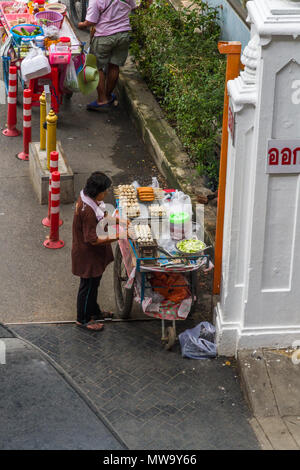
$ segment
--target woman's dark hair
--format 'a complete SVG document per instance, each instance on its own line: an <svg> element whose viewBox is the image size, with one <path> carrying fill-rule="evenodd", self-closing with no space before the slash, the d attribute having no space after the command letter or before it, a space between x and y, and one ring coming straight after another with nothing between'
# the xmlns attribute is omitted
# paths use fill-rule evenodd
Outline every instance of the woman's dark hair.
<svg viewBox="0 0 300 470"><path fill-rule="evenodd" d="M95 198L99 193L103 192L109 188L111 186L112 182L109 177L104 174L104 173L97 171L92 173L88 179L84 188L83 191L85 195L91 198Z"/></svg>

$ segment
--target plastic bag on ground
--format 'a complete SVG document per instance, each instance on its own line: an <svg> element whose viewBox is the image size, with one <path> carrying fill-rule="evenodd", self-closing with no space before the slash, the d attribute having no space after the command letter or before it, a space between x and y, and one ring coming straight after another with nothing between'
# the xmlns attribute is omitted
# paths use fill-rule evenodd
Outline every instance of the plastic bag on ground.
<svg viewBox="0 0 300 470"><path fill-rule="evenodd" d="M179 338L181 349L182 356L194 359L200 359L211 358L216 357L217 351L215 340L215 327L208 322L201 322L195 327L191 329L185 330L183 333L179 334Z"/></svg>

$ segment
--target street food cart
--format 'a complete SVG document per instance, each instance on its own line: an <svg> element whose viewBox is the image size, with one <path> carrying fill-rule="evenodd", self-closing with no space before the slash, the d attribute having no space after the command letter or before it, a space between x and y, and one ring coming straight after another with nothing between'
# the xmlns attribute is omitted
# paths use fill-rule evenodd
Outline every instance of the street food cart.
<svg viewBox="0 0 300 470"><path fill-rule="evenodd" d="M208 270L213 267L209 256L205 251L208 247L199 238L199 226L190 219L174 228L174 209L170 204L171 194L160 189L153 189L153 201L149 195L151 191L145 188L144 202L136 189L131 185L120 185L115 192L120 217L128 217L130 221L128 232L129 237L120 233L115 255L114 268L114 287L117 310L121 318L130 318L133 301L139 302L145 314L162 320L162 341L166 349L171 349L176 339L176 321L186 319L189 313L194 309L197 299L197 272L201 269ZM183 251L184 243L188 243L187 236L197 245L197 251L188 253ZM172 326L165 328L165 320L171 321Z"/></svg>
<svg viewBox="0 0 300 470"><path fill-rule="evenodd" d="M8 92L9 72L9 66L13 65L17 67L18 75L23 87L26 87L21 72L21 63L34 48L40 48L41 53L49 60L49 69L47 74L39 76L27 81L26 86L32 90L32 106L39 106L39 98L44 89L44 85L49 85L51 93L51 107L57 114L64 95L71 96L73 92L65 88L64 84L67 67L72 60L76 65L77 72L84 63L83 44L78 37L67 15L66 7L62 4L57 4L58 8L62 8L61 12L51 9L53 4L43 3L43 7L37 12L32 11L29 6L30 2L26 3L19 1L15 2L0 2L1 36L2 42L1 55L3 70L3 76L7 93Z"/></svg>

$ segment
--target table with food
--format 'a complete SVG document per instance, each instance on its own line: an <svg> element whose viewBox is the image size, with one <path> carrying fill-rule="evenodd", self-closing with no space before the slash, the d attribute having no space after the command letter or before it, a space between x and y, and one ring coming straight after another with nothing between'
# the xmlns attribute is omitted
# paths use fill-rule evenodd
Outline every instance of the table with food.
<svg viewBox="0 0 300 470"><path fill-rule="evenodd" d="M115 254L114 271L114 286L116 303L119 315L123 318L130 317L134 300L138 302L146 315L162 320L162 340L167 350L171 349L176 339L176 330L175 321L186 319L196 305L198 284L197 273L200 269L207 271L214 267L207 252L208 247L203 240L203 227L193 221L193 212L190 198L180 191L148 186L141 186L135 181L133 184L122 184L115 188L116 205L121 218L129 219L128 236L120 236ZM165 328L165 320L172 322L172 326Z"/></svg>
<svg viewBox="0 0 300 470"><path fill-rule="evenodd" d="M84 64L83 44L79 39L68 17L66 4L42 0L28 1L19 0L14 2L0 2L1 57L3 66L3 73L6 89L8 93L9 66L16 65L22 85L32 90L32 100L33 106L39 106L39 98L44 89L44 85L49 85L51 96L51 107L57 114L64 95L71 96L74 91L78 91L77 76Z"/></svg>

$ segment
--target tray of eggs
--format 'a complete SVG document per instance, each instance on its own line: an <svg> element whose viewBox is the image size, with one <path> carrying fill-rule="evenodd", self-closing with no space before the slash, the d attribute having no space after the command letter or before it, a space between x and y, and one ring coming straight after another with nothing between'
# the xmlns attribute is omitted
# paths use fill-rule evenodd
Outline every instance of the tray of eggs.
<svg viewBox="0 0 300 470"><path fill-rule="evenodd" d="M115 192L116 197L119 199L119 204L122 216L126 216L129 218L134 218L140 216L140 209L135 189L132 185L119 185Z"/></svg>

